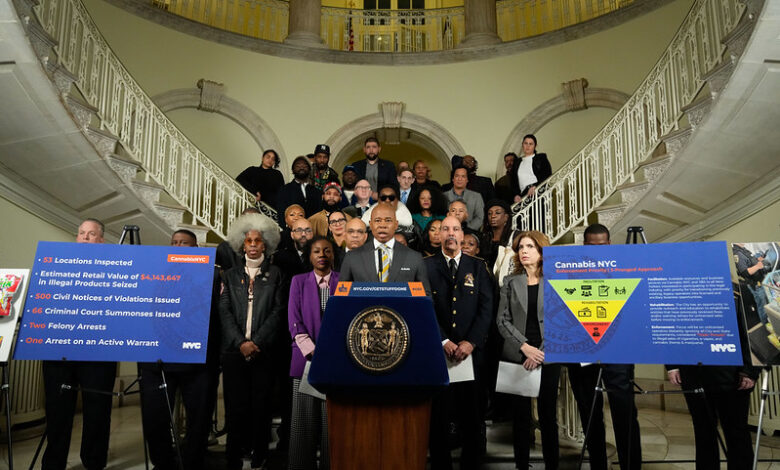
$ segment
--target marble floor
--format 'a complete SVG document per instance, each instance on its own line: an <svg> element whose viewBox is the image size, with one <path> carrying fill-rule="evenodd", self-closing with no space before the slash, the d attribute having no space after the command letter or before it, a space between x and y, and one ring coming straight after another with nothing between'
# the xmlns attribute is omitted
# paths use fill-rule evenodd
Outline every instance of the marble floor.
<svg viewBox="0 0 780 470"><path fill-rule="evenodd" d="M639 417L643 449L644 469L694 469L693 463L683 461L693 459L693 432L688 414L641 408ZM130 405L114 409L112 417L112 429L108 468L112 470L138 470L145 469L139 410L137 406ZM482 469L498 470L512 469L511 429L505 422L488 427L489 440L487 460ZM40 437L30 437L31 431L15 433L13 448L14 468L29 468ZM764 470L780 470L780 436L762 436L759 457L763 461L759 462L758 468ZM561 469L576 469L581 445L574 441L561 440ZM74 430L68 469L82 469L78 456L78 448L80 440L81 416L77 415L74 424ZM210 447L207 468L216 470L223 469L224 437L220 437L217 444ZM610 457L615 462L612 468L617 469L612 430L609 426L610 420L606 418ZM532 470L543 469L539 446L532 453ZM0 450L0 468L7 467L7 446L1 445ZM280 456L276 456L272 468L284 468ZM748 469L752 468L751 462L746 462L743 468ZM40 468L40 461L35 468Z"/></svg>

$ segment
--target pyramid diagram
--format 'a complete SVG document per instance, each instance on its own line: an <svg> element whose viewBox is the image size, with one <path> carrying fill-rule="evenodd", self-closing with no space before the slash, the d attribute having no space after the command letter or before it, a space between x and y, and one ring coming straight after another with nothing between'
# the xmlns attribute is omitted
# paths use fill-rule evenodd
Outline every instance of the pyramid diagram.
<svg viewBox="0 0 780 470"><path fill-rule="evenodd" d="M641 280L640 278L611 278L609 279L580 279L550 280L549 282L553 288L587 332L592 340L597 344L620 313L624 305L636 288Z"/></svg>

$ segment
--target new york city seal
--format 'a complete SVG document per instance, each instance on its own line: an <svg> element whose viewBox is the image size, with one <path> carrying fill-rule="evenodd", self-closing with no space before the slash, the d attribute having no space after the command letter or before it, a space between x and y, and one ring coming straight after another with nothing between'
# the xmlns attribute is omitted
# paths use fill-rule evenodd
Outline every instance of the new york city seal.
<svg viewBox="0 0 780 470"><path fill-rule="evenodd" d="M351 357L362 370L372 373L385 373L390 371L400 364L405 358L407 354L410 340L408 327L401 315L389 308L382 306L373 306L363 310L356 315L350 324L347 333L347 345Z"/></svg>

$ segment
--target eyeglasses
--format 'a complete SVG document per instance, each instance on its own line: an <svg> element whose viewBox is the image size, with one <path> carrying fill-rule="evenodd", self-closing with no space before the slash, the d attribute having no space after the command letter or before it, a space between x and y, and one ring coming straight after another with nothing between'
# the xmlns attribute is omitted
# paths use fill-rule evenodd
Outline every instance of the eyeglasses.
<svg viewBox="0 0 780 470"><path fill-rule="evenodd" d="M327 223L330 225L339 225L343 223L346 223L346 219L334 219L336 220L331 220Z"/></svg>
<svg viewBox="0 0 780 470"><path fill-rule="evenodd" d="M359 185L354 187L356 188L354 189L361 189L359 190L369 189L369 190L371 189L370 185Z"/></svg>
<svg viewBox="0 0 780 470"><path fill-rule="evenodd" d="M392 195L388 195L387 194L383 195L380 195L379 198L382 201L394 201L396 198L396 196L391 194Z"/></svg>
<svg viewBox="0 0 780 470"><path fill-rule="evenodd" d="M506 214L506 212L502 210L497 210L495 211L488 211L487 215L490 216L494 215L498 216Z"/></svg>
<svg viewBox="0 0 780 470"><path fill-rule="evenodd" d="M365 230L355 229L348 229L346 233L352 235L359 234L361 235L366 233L366 231Z"/></svg>
<svg viewBox="0 0 780 470"><path fill-rule="evenodd" d="M293 229L292 232L298 234L303 234L301 233L309 234L313 233L313 230L310 228L296 228L298 229Z"/></svg>

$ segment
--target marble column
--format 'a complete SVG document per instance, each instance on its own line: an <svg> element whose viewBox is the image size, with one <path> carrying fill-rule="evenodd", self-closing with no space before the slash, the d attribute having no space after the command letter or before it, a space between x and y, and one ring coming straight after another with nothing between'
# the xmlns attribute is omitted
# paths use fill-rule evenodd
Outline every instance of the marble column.
<svg viewBox="0 0 780 470"><path fill-rule="evenodd" d="M458 47L471 47L497 44L502 42L497 33L496 4L496 0L465 0L464 5L465 27L465 35Z"/></svg>
<svg viewBox="0 0 780 470"><path fill-rule="evenodd" d="M321 27L321 0L289 0L289 20L288 35L284 42L289 44L321 48L325 48L326 46L320 35Z"/></svg>

